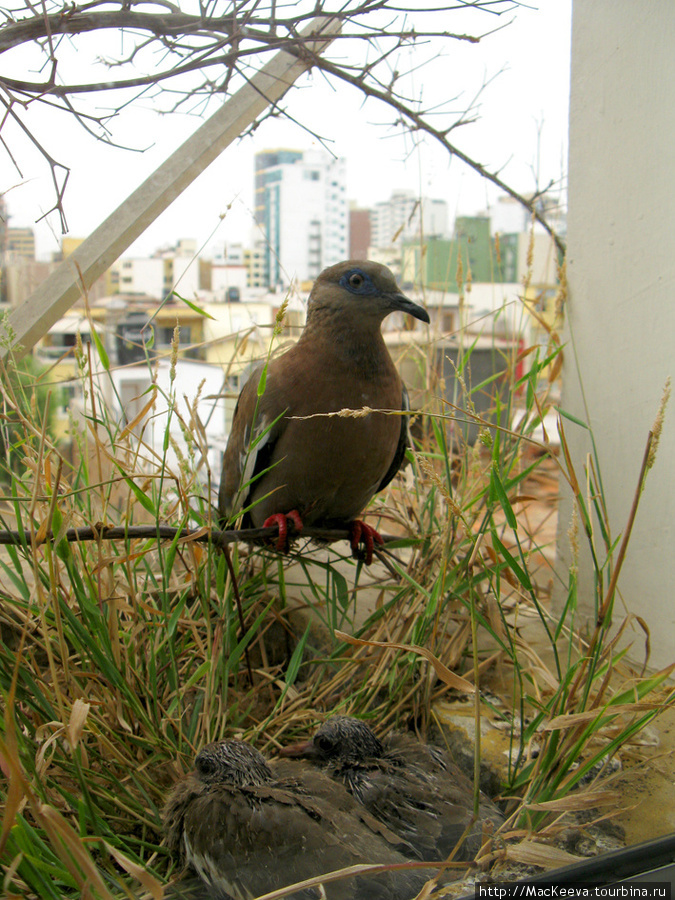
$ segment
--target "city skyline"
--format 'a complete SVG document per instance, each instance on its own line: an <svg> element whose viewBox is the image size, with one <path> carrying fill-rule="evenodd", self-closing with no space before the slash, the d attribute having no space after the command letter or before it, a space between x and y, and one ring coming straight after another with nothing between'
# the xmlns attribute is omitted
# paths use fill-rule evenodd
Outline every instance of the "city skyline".
<svg viewBox="0 0 675 900"><path fill-rule="evenodd" d="M367 258L362 251L352 252L352 241L356 213L356 229L361 231L361 216L366 215L369 240L364 247L374 251L394 252L404 244L452 237L458 221L467 219L486 220L491 236L530 233L532 218L528 207L506 194L501 194L489 208L468 214L461 210L450 221L446 201L428 196L417 197L413 191L392 187L388 198L377 200L370 208L347 204L347 247L340 257ZM145 252L134 252L134 244L116 260L157 260L168 254L176 253L183 258L205 259L222 264L230 264L245 250L258 252L263 263L272 249L271 242L265 235L264 224L267 213L263 203L257 210L259 216L248 239L238 236L234 239L220 240L211 245L198 248L196 240L190 235L173 235ZM29 226L14 226L4 221L11 218L0 194L0 238L3 233L10 258L38 260L34 228ZM538 204L539 211L556 234L563 237L566 233L565 195L545 191ZM81 235L63 235L58 249L42 262L57 262L69 255L86 238ZM316 271L300 276L302 280L313 280L323 267L333 264L331 260L317 261ZM313 168L318 157L308 157L303 161L303 152L290 151L301 162L311 161L308 168ZM279 157L279 151L264 151L258 156ZM360 233L355 243L360 247L366 235ZM540 224L535 223L537 233L544 230ZM274 250L280 258L278 244Z"/></svg>

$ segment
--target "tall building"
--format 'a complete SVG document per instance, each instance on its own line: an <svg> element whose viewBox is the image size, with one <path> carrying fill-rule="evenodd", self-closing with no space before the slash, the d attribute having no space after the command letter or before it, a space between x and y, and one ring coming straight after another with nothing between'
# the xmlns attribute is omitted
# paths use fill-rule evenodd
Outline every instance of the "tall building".
<svg viewBox="0 0 675 900"><path fill-rule="evenodd" d="M4 200L0 194L0 303L11 302L15 296L18 283L21 277L17 271L18 268L25 268L35 264L35 236L32 228L8 227L7 222L9 217Z"/></svg>
<svg viewBox="0 0 675 900"><path fill-rule="evenodd" d="M323 268L347 258L349 249L349 226L346 184L345 161L319 151L280 150L262 151L255 156L255 217L265 236L265 280L270 288L287 286L294 280L302 281L316 278Z"/></svg>
<svg viewBox="0 0 675 900"><path fill-rule="evenodd" d="M35 260L35 234L33 229L29 227L10 227L6 229L6 250L11 259L22 259Z"/></svg>
<svg viewBox="0 0 675 900"><path fill-rule="evenodd" d="M448 233L448 205L444 200L419 197L411 190L398 190L393 192L389 200L378 202L371 212L371 246L384 248L396 242L408 242L445 237Z"/></svg>
<svg viewBox="0 0 675 900"><path fill-rule="evenodd" d="M361 259L365 260L369 258L369 249L372 243L371 238L371 211L367 209L352 207L349 212L350 245L348 255L350 259Z"/></svg>
<svg viewBox="0 0 675 900"><path fill-rule="evenodd" d="M503 235L527 233L532 229L532 216L529 210L519 201L508 195L500 195L487 211L479 214L490 217L492 235L499 233ZM565 196L547 191L537 197L536 208L558 235L564 236L567 230L566 223ZM534 232L543 232L543 228L536 222ZM524 194L525 199L530 200L532 195Z"/></svg>

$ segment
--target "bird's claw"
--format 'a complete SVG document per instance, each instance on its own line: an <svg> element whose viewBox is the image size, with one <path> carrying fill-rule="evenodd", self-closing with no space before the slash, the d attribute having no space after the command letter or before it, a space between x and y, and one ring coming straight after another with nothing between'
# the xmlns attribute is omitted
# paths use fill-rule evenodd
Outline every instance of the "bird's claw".
<svg viewBox="0 0 675 900"><path fill-rule="evenodd" d="M275 548L278 552L285 553L288 549L288 531L289 519L295 533L300 534L303 528L302 518L297 510L291 510L287 514L279 513L269 516L263 523L264 528L278 526L278 536L275 542Z"/></svg>
<svg viewBox="0 0 675 900"><path fill-rule="evenodd" d="M384 541L380 534L373 528L360 520L355 520L349 525L350 535L350 541L353 559L362 559L367 566L372 563L374 548L374 544L384 545ZM363 542L363 549L358 546Z"/></svg>

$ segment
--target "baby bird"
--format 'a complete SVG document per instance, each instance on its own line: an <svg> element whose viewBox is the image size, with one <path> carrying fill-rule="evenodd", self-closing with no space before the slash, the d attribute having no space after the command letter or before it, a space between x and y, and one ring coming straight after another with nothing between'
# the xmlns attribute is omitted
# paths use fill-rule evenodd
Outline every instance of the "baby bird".
<svg viewBox="0 0 675 900"><path fill-rule="evenodd" d="M486 796L481 798L479 819L462 838L473 817L473 785L441 749L423 744L410 735L394 734L381 742L367 723L351 717L336 716L327 720L317 731L311 741L284 748L282 756L307 759L322 767L332 778L344 784L348 791L371 813L411 847L415 855L426 861L445 859L462 839L455 860L472 859L480 849L482 821L490 820L496 828L504 821L503 815Z"/></svg>
<svg viewBox="0 0 675 900"><path fill-rule="evenodd" d="M403 863L407 860L392 845L401 841L376 822L372 830L347 791L317 773L308 772L308 781L304 784L302 765L292 778L277 778L260 752L244 742L228 740L206 745L195 758L195 769L176 785L163 810L166 845L195 870L208 890L208 896L220 900L248 900L258 895L359 863ZM434 871L388 871L380 875L363 874L325 883L320 887L300 889L289 895L297 900L407 900L414 897ZM310 793L313 785L319 797Z"/></svg>
<svg viewBox="0 0 675 900"><path fill-rule="evenodd" d="M309 296L306 327L295 345L268 364L262 396L257 395L264 366L256 368L240 393L225 454L219 494L219 512L224 522L244 511L244 527L279 526L278 550L286 550L289 520L297 534L304 524L349 529L353 554L363 542L366 564L372 561L374 543L383 542L376 530L357 519L375 494L387 486L402 465L408 441L407 416L374 412L358 417L324 416L346 409L408 411L408 396L381 335L381 323L388 314L399 310L429 324L428 312L401 293L391 272L379 263L349 260L325 269L318 277Z"/></svg>

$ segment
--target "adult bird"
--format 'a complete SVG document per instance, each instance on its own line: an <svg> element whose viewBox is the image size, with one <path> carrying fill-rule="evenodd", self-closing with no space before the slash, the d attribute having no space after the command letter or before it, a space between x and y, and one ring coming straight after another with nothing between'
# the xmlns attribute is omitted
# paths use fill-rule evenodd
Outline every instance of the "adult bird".
<svg viewBox="0 0 675 900"><path fill-rule="evenodd" d="M376 530L357 519L374 495L386 487L402 465L408 440L407 416L385 414L382 410L398 412L409 410L408 395L382 338L381 323L388 314L399 310L429 324L428 312L401 293L390 270L375 262L349 260L325 269L318 277L309 296L306 326L296 345L268 364L262 396L257 393L264 366L259 366L245 384L238 399L225 456L219 494L219 510L223 520L230 521L243 510L245 527L279 526L278 549L287 549L289 519L297 533L306 525L348 529L354 555L363 541L366 562L371 563L374 543L383 542ZM360 410L366 407L379 411L356 417L325 416L343 410Z"/></svg>
<svg viewBox="0 0 675 900"><path fill-rule="evenodd" d="M206 745L195 758L195 769L176 785L164 808L166 845L198 874L212 898L244 900L358 863L403 864L407 859L392 846L400 840L384 827L364 814L344 788L325 779L328 787L310 773L305 783L301 767L292 778L277 777L261 754L245 742L228 740ZM422 871L398 870L375 875L366 873L295 891L290 896L298 900L405 900L415 897L427 879L436 874L431 870Z"/></svg>
<svg viewBox="0 0 675 900"><path fill-rule="evenodd" d="M483 822L490 820L495 828L503 823L504 816L487 797L481 796L479 818L473 823L473 788L471 783L440 748L424 744L408 734L392 734L381 742L366 722L351 717L335 716L323 723L310 741L286 747L280 752L285 757L306 759L321 767L334 779L343 784L364 807L410 846L417 857L429 861L445 859L457 846L456 861L474 858L481 845Z"/></svg>

